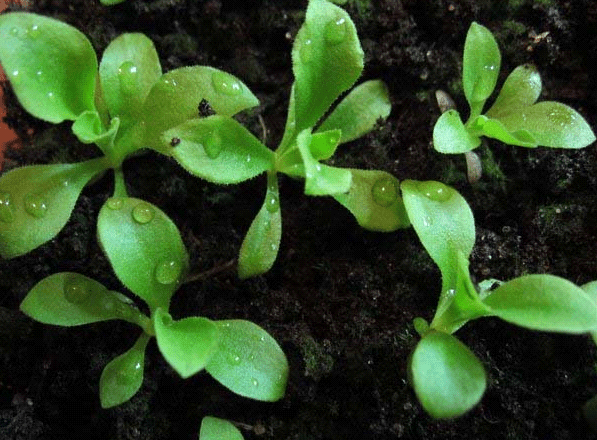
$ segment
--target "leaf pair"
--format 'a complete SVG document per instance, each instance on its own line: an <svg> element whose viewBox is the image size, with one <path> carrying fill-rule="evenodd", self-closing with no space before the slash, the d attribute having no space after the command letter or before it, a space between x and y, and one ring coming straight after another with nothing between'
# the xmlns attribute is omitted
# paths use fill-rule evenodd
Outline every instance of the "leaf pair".
<svg viewBox="0 0 597 440"><path fill-rule="evenodd" d="M540 95L542 86L540 77L534 66L528 65L519 66L510 73L493 105L486 113L482 114L485 103L494 90L500 70L501 58L498 46L491 32L483 26L473 22L468 31L465 43L463 59L463 86L465 95L470 107L470 115L467 122L463 123L458 112L454 110L449 110L442 114L434 126L433 139L435 149L443 153L462 153L472 150L481 144L480 135L500 140L506 144L529 147L583 148L595 141L595 136L589 125L577 111L561 103L552 101L536 103Z"/></svg>
<svg viewBox="0 0 597 440"><path fill-rule="evenodd" d="M409 371L415 391L425 410L438 419L459 416L471 408L482 398L486 385L484 369L478 358L451 334L469 321L483 316L496 316L506 321L529 329L570 333L584 333L597 328L597 303L579 287L564 279L550 275L525 275L502 284L494 290L478 294L468 272L468 259L474 244L475 232L472 213L464 198L453 189L438 182L419 182L406 180L401 187L408 216L423 245L440 269L442 276L442 291L434 319L428 327L417 322L422 337L409 361Z"/></svg>

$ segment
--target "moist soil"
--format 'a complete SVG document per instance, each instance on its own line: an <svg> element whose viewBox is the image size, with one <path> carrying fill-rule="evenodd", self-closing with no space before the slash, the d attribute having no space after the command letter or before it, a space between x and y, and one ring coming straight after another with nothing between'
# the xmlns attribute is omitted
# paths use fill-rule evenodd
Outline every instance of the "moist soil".
<svg viewBox="0 0 597 440"><path fill-rule="evenodd" d="M66 329L35 323L18 311L19 303L37 281L59 271L75 271L96 279L112 289L128 293L112 272L96 241L95 226L98 211L113 189L109 174L85 188L66 227L55 239L22 257L0 262L0 439L73 439L196 439L201 419L208 414L236 422L247 440L448 439L594 439L580 412L583 403L597 392L596 351L589 337L531 332L489 317L467 324L455 334L484 362L489 387L479 405L461 418L436 422L423 411L407 381L407 359L419 339L411 323L416 316L432 319L440 288L440 274L411 228L383 234L361 229L349 212L330 198L305 197L302 182L283 177L280 182L283 232L278 260L268 274L241 282L236 275L234 261L244 236L264 197L265 176L235 186L218 186L191 176L173 161L152 152L127 159L124 168L129 194L150 201L168 213L178 226L191 257L193 281L182 285L172 300L173 317L199 315L214 319L248 319L267 329L283 347L291 368L285 397L276 403L262 403L236 396L203 372L183 381L166 363L153 342L148 346L143 387L129 402L107 411L100 408L97 385L104 364L133 345L137 331L127 323L111 322ZM400 179L439 180L454 186L470 204L476 220L476 243L469 266L474 279L510 279L528 273L551 273L580 284L597 279L597 153L594 145L576 151L511 147L489 139L480 152L487 164L485 174L476 185L467 183L464 157L438 154L431 146L432 128L439 114L434 95L437 88L450 92L464 115L468 109L459 83L464 35L473 20L492 30L503 53L499 85L518 64L535 63L545 84L541 99L562 101L578 110L595 129L597 123L597 6L593 0L547 1L350 0L346 6L358 29L367 62L361 80L380 78L388 85L393 106L389 118L369 135L341 147L333 159L333 165L386 170ZM144 32L155 42L164 71L193 64L209 65L231 72L247 84L262 103L238 118L273 149L281 138L292 80L290 46L302 22L307 4L304 0L187 1L181 0L131 1L105 8L94 0L42 0L31 3L32 11L69 22L87 35L100 55L111 40L123 32ZM7 152L6 170L22 165L79 161L99 155L95 146L78 143L68 124L52 125L31 117L19 106L9 85L5 83L8 124L19 133L24 147Z"/></svg>

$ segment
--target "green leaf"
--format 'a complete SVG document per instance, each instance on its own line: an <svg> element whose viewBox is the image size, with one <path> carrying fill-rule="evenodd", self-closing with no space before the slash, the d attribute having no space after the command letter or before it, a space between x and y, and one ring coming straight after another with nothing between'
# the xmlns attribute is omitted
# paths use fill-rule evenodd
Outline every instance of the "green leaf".
<svg viewBox="0 0 597 440"><path fill-rule="evenodd" d="M483 105L486 100L491 94L495 87L499 73L501 62L501 56L497 43L489 30L480 24L473 22L468 31L465 42L463 58L463 85L465 96L471 107L472 115L474 117L481 113Z"/></svg>
<svg viewBox="0 0 597 440"><path fill-rule="evenodd" d="M477 133L496 139L508 144L531 148L537 147L538 143L537 140L532 133L525 129L522 129L511 132L498 120L489 118L483 115L480 115L471 123L470 128Z"/></svg>
<svg viewBox="0 0 597 440"><path fill-rule="evenodd" d="M0 15L0 61L22 106L35 117L54 123L75 119L78 115L87 110L94 110L94 94L97 69L97 60L94 50L89 41L83 34L73 27L57 20L30 13L14 12Z"/></svg>
<svg viewBox="0 0 597 440"><path fill-rule="evenodd" d="M525 64L517 67L510 73L492 107L486 112L486 116L493 118L498 118L503 115L507 115L511 111L516 108L527 107L535 103L541 94L542 84L540 76L535 67L529 64Z"/></svg>
<svg viewBox="0 0 597 440"><path fill-rule="evenodd" d="M337 106L333 111L322 123L317 132L335 129L340 129L342 133L340 143L347 142L358 138L372 130L380 119L384 120L389 116L391 109L388 90L384 82L380 80L371 80L363 83L354 88Z"/></svg>
<svg viewBox="0 0 597 440"><path fill-rule="evenodd" d="M464 125L457 110L448 110L440 116L435 125L433 131L433 144L436 151L447 154L453 154L462 153L473 150L479 146L481 142L480 138L470 133Z"/></svg>
<svg viewBox="0 0 597 440"><path fill-rule="evenodd" d="M243 440L243 437L240 431L229 421L209 416L205 416L202 421L199 436L199 440Z"/></svg>
<svg viewBox="0 0 597 440"><path fill-rule="evenodd" d="M207 364L206 369L215 379L235 393L242 396L264 401L275 401L280 399L284 396L288 374L288 365L285 355L277 343L265 330L253 323L242 320L226 320L217 322L221 333L221 337L219 349Z"/></svg>
<svg viewBox="0 0 597 440"><path fill-rule="evenodd" d="M116 292L110 291L97 281L76 273L62 272L46 277L35 285L29 292L20 305L21 311L37 321L47 324L66 326L75 326L108 320L119 319L135 322L132 315L139 312L132 307L128 298Z"/></svg>
<svg viewBox="0 0 597 440"><path fill-rule="evenodd" d="M151 204L136 198L117 197L108 199L100 211L98 219L98 239L116 274L122 283L146 302L152 311L161 306L167 310L171 297L183 278L188 266L188 256L177 227L163 211Z"/></svg>
<svg viewBox="0 0 597 440"><path fill-rule="evenodd" d="M597 302L597 281L592 281L581 286L582 289L588 294L590 298ZM596 345L597 343L597 330L595 330L590 332L590 334ZM597 416L595 420L597 424ZM597 399L595 399L596 404L597 403ZM595 408L597 411L597 406Z"/></svg>
<svg viewBox="0 0 597 440"><path fill-rule="evenodd" d="M214 115L206 118L190 120L176 127L166 131L162 136L163 151L175 158L184 168L192 174L212 182L227 184L242 182L273 168L274 164L274 153L264 145L244 127L232 118L226 116Z"/></svg>
<svg viewBox="0 0 597 440"><path fill-rule="evenodd" d="M513 132L524 130L529 132L540 146L573 149L583 148L595 141L595 136L590 126L578 112L562 103L550 101L543 101L528 107L521 107L502 115L498 119L508 131Z"/></svg>
<svg viewBox="0 0 597 440"><path fill-rule="evenodd" d="M275 173L271 172L268 175L268 184L264 203L251 225L244 239L239 253L238 264L238 274L239 278L244 279L262 274L268 271L273 265L277 257L280 243L282 226L281 221L281 213L277 177Z"/></svg>
<svg viewBox="0 0 597 440"><path fill-rule="evenodd" d="M330 130L312 134L311 141L309 145L309 149L311 154L315 160L328 160L335 152L341 139L342 132L338 129ZM298 151L299 157L300 159L300 151Z"/></svg>
<svg viewBox="0 0 597 440"><path fill-rule="evenodd" d="M296 79L294 86L296 134L306 128L314 126L321 117L340 94L351 87L363 71L364 55L353 22L345 11L325 0L310 0L308 6L304 23L299 31L292 49L293 71Z"/></svg>
<svg viewBox="0 0 597 440"><path fill-rule="evenodd" d="M259 104L258 100L244 84L235 77L215 68L204 66L193 66L176 69L164 74L151 90L143 107L143 119L146 125L145 143L159 151L168 150L167 146L162 144L162 133L169 129L177 126L190 119L194 119L199 117L198 107L202 100L206 100L217 114L224 116L231 116L241 111Z"/></svg>
<svg viewBox="0 0 597 440"><path fill-rule="evenodd" d="M111 116L120 118L124 128L141 117L145 100L150 90L163 74L157 53L151 40L141 33L125 33L113 40L105 50L99 67L99 74L102 86L103 95Z"/></svg>
<svg viewBox="0 0 597 440"><path fill-rule="evenodd" d="M312 140L312 136L309 129L304 129L297 137L297 145L304 163L305 181L305 194L316 196L329 195L348 192L350 190L352 177L350 170L346 169L338 168L319 163L313 156L310 150L310 144Z"/></svg>
<svg viewBox="0 0 597 440"><path fill-rule="evenodd" d="M125 1L126 0L100 0L101 5L110 6L114 5L119 4Z"/></svg>
<svg viewBox="0 0 597 440"><path fill-rule="evenodd" d="M75 164L59 164L26 166L9 171L0 178L0 255L4 258L11 258L25 254L55 237L68 221L77 199L84 186L96 175L108 167L103 157Z"/></svg>
<svg viewBox="0 0 597 440"><path fill-rule="evenodd" d="M157 343L160 351L166 360L182 378L187 378L202 370L218 348L218 342L220 338L220 330L216 323L208 319L200 317L191 317L177 321L173 321L170 315L158 308L153 315L153 319Z"/></svg>
<svg viewBox="0 0 597 440"><path fill-rule="evenodd" d="M581 333L588 332L597 328L597 303L582 289L569 281L562 278L550 275L526 275L506 282L493 291L484 299L484 303L492 308L492 313L504 320L517 325L535 330L550 331L568 333Z"/></svg>
<svg viewBox="0 0 597 440"><path fill-rule="evenodd" d="M145 350L150 337L147 333L142 333L132 348L115 358L106 365L101 374L99 384L99 390L101 406L105 409L119 405L131 399L141 387L143 381Z"/></svg>
<svg viewBox="0 0 597 440"><path fill-rule="evenodd" d="M80 114L72 126L72 131L83 144L95 143L105 154L109 154L113 148L115 139L120 127L120 119L116 117L111 120L110 125L107 129L104 128L98 111L87 111Z"/></svg>
<svg viewBox="0 0 597 440"><path fill-rule="evenodd" d="M480 400L486 388L486 378L483 366L479 360L466 346L453 336L442 332L431 331L425 335L418 344L410 360L409 367L415 392L423 408L434 418L450 418L460 416L476 405Z"/></svg>
<svg viewBox="0 0 597 440"><path fill-rule="evenodd" d="M347 193L332 195L335 199L352 213L361 227L370 230L388 232L408 227L410 223L399 191L400 183L395 177L385 171L371 170L350 169L352 176L352 181L350 189Z"/></svg>

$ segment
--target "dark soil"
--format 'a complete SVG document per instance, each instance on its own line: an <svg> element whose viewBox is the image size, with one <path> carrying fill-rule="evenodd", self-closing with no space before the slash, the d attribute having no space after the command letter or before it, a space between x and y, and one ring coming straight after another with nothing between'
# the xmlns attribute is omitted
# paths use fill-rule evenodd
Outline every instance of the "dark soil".
<svg viewBox="0 0 597 440"><path fill-rule="evenodd" d="M165 362L153 341L148 348L144 385L131 401L108 411L100 408L97 383L104 364L131 346L137 334L128 323L105 323L67 329L37 324L18 312L19 303L36 282L57 271L77 271L124 292L96 243L95 222L98 211L111 192L110 175L85 188L65 229L52 241L25 256L0 263L0 439L152 439L196 439L201 417L210 414L240 423L246 439L306 440L391 439L538 439L595 439L579 413L584 402L597 392L596 351L588 337L528 332L492 318L468 324L455 334L483 360L489 378L488 389L480 404L461 419L436 422L423 412L406 380L406 360L418 339L411 322L417 315L431 320L438 298L441 276L411 229L385 234L361 230L349 212L332 199L303 196L302 182L282 178L283 235L279 257L269 274L241 282L229 262L237 256L242 239L261 204L266 182L262 177L240 185L220 187L192 177L172 161L153 153L128 159L124 171L131 195L150 201L166 211L178 225L190 253L195 274L219 268L200 281L185 284L172 299L175 318L199 314L214 319L240 318L251 320L268 330L281 343L291 366L286 397L277 403L261 403L238 397L203 373L183 381ZM561 101L579 110L593 127L597 125L597 6L593 0L558 1L502 0L349 0L347 7L357 27L367 59L363 79L381 78L388 84L394 108L386 123L374 132L341 148L335 159L335 165L386 170L401 179L440 180L456 187L470 203L476 219L477 239L470 266L474 279L509 279L527 273L551 273L581 284L597 278L597 151L594 145L579 151L516 148L489 141L483 155L492 154L504 175L487 175L472 187L466 182L463 157L440 155L430 145L432 129L439 114L433 92L440 87L452 93L463 113L467 107L459 85L463 40L473 19L492 29L503 52L501 82L516 65L535 62L544 80L544 99ZM245 81L262 103L241 117L246 126L261 137L260 115L266 123L268 144L273 147L282 135L292 77L290 49L304 16L307 0L158 0L150 2L132 0L109 9L92 0L38 0L32 6L36 12L64 20L85 32L100 55L111 40L122 32L144 32L154 41L165 71L185 65L206 64L229 71ZM23 136L25 147L9 153L5 169L30 164L83 160L98 154L94 146L81 145L70 132L70 123L54 126L31 117L19 106L7 85L7 121Z"/></svg>

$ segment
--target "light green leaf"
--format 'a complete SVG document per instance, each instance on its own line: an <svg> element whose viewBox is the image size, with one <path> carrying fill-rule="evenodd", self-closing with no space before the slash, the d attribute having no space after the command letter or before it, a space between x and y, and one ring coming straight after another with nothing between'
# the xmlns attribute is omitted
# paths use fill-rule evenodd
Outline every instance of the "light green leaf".
<svg viewBox="0 0 597 440"><path fill-rule="evenodd" d="M486 388L486 378L483 366L477 357L463 344L453 336L446 333L431 331L425 335L418 344L410 360L409 369L412 379L412 385L419 400L424 409L434 418L450 418L460 416L476 405L480 400Z"/></svg>
<svg viewBox="0 0 597 440"><path fill-rule="evenodd" d="M202 370L218 348L218 342L220 338L220 330L216 323L208 319L200 317L191 317L177 321L173 321L170 315L158 308L153 315L153 319L157 343L160 351L166 360L182 378L187 378Z"/></svg>
<svg viewBox="0 0 597 440"><path fill-rule="evenodd" d="M273 265L277 257L281 238L282 224L277 177L275 173L271 172L268 175L268 184L265 199L263 205L252 223L244 239L239 253L238 264L238 274L239 278L244 279L262 274L268 271Z"/></svg>
<svg viewBox="0 0 597 440"><path fill-rule="evenodd" d="M566 148L574 149L583 148L595 141L595 136L590 126L578 112L562 103L550 101L543 101L528 107L522 107L500 116L498 120L502 123L507 130L511 132L526 130L535 138L538 145L547 147Z"/></svg>
<svg viewBox="0 0 597 440"><path fill-rule="evenodd" d="M125 33L113 40L105 50L99 68L99 74L105 101L112 117L120 117L124 128L141 117L145 100L150 90L163 74L157 53L151 40L141 33Z"/></svg>
<svg viewBox="0 0 597 440"><path fill-rule="evenodd" d="M163 211L151 204L136 198L118 197L108 199L100 211L98 219L98 239L116 274L122 283L133 292L146 301L152 311L159 306L167 310L171 296L179 285L188 266L188 256L177 227Z"/></svg>
<svg viewBox="0 0 597 440"><path fill-rule="evenodd" d="M588 294L590 298L597 302L597 281L592 281L581 286L582 289ZM596 345L597 343L597 329L590 332L590 334ZM597 399L594 399L596 405L597 403ZM597 416L594 421L597 423ZM595 406L596 411L597 410L597 406Z"/></svg>
<svg viewBox="0 0 597 440"><path fill-rule="evenodd" d="M72 126L72 131L83 144L95 143L105 154L109 154L113 148L115 139L120 126L120 122L119 118L113 118L110 122L110 127L104 128L98 111L85 111L78 116Z"/></svg>
<svg viewBox="0 0 597 440"><path fill-rule="evenodd" d="M133 317L138 311L132 307L129 299L117 292L110 291L97 281L76 273L62 272L46 277L35 285L30 291L20 305L20 310L37 321L47 324L66 326L75 326L108 320L119 319L135 322Z"/></svg>
<svg viewBox="0 0 597 440"><path fill-rule="evenodd" d="M361 227L370 230L388 232L408 227L410 223L399 191L400 183L395 177L385 171L371 170L350 169L352 176L352 181L350 189L347 193L332 195L335 199L352 213Z"/></svg>
<svg viewBox="0 0 597 440"><path fill-rule="evenodd" d="M243 437L240 431L230 422L226 420L208 416L203 418L201 425L199 436L199 440L243 440Z"/></svg>
<svg viewBox="0 0 597 440"><path fill-rule="evenodd" d="M274 164L274 153L264 145L244 127L232 118L226 116L214 115L206 118L189 120L182 124L165 132L162 136L163 151L175 158L184 168L192 174L212 182L227 184L242 182L273 168Z"/></svg>
<svg viewBox="0 0 597 440"><path fill-rule="evenodd" d="M492 292L484 299L484 303L489 306L494 314L504 320L517 325L535 330L550 331L568 333L581 333L588 332L597 328L597 303L582 289L569 281L562 278L550 275L535 275L523 276L504 283Z"/></svg>
<svg viewBox="0 0 597 440"><path fill-rule="evenodd" d="M480 145L481 141L479 137L471 134L464 125L457 110L448 110L440 116L435 125L433 131L433 144L436 151L447 154L454 154L467 152L472 150Z"/></svg>
<svg viewBox="0 0 597 440"><path fill-rule="evenodd" d="M495 88L500 69L501 61L501 56L497 43L489 30L480 24L473 22L468 31L465 42L463 58L463 85L465 96L471 107L472 115L470 116L475 117L481 113L483 105L486 100L491 94Z"/></svg>
<svg viewBox="0 0 597 440"><path fill-rule="evenodd" d="M364 55L353 22L345 11L325 0L310 0L306 13L305 22L298 33L292 50L293 70L296 79L294 86L296 134L306 128L314 126L321 117L340 94L352 86L362 72Z"/></svg>
<svg viewBox="0 0 597 440"><path fill-rule="evenodd" d="M99 391L101 406L105 409L119 405L131 399L141 387L143 381L145 350L150 337L147 333L142 333L132 348L115 358L106 365L101 374L99 384Z"/></svg>
<svg viewBox="0 0 597 440"><path fill-rule="evenodd" d="M74 120L78 115L87 110L95 111L94 102L95 81L97 72L97 60L94 50L89 41L83 34L73 27L57 20L34 14L21 12L13 12L0 15L0 61L22 106L32 115L52 123L58 123L64 120Z"/></svg>
<svg viewBox="0 0 597 440"><path fill-rule="evenodd" d="M525 129L522 129L511 132L498 120L489 118L484 115L480 115L471 123L470 128L477 133L496 139L508 144L531 148L537 147L538 143L537 140L532 133Z"/></svg>
<svg viewBox="0 0 597 440"><path fill-rule="evenodd" d="M313 156L310 150L310 145L312 137L309 129L304 129L297 137L297 146L299 150L304 164L305 180L305 194L316 196L329 195L349 192L352 178L351 170L338 168L319 163Z"/></svg>
<svg viewBox="0 0 597 440"><path fill-rule="evenodd" d="M312 134L311 141L309 145L309 149L311 154L315 160L328 160L335 152L341 139L342 132L338 129L332 129L332 130L320 132ZM300 159L300 151L297 151L299 154Z"/></svg>
<svg viewBox="0 0 597 440"><path fill-rule="evenodd" d="M275 401L280 399L284 396L288 374L288 365L285 355L275 340L262 328L248 321L240 320L217 321L221 334L221 338L218 350L208 363L206 369L215 379L235 393L242 396L264 401Z"/></svg>
<svg viewBox="0 0 597 440"><path fill-rule="evenodd" d="M146 125L145 143L159 151L168 150L167 146L162 144L162 133L169 129L177 126L190 119L194 119L199 117L198 107L202 100L206 100L217 114L224 116L231 116L241 111L259 104L258 100L244 84L235 77L220 70L206 66L193 66L176 69L164 74L151 90L143 107L143 119Z"/></svg>
<svg viewBox="0 0 597 440"><path fill-rule="evenodd" d="M342 133L340 143L344 143L358 138L372 130L380 119L384 120L389 116L391 109L388 90L384 82L380 80L371 80L363 83L354 88L337 106L333 111L323 122L317 131L320 132L335 129L340 129Z"/></svg>
<svg viewBox="0 0 597 440"><path fill-rule="evenodd" d="M109 164L102 158L74 164L59 164L26 166L9 171L0 178L0 255L4 258L11 258L25 254L55 237L68 221L77 199L84 186L96 175L107 168Z"/></svg>
<svg viewBox="0 0 597 440"><path fill-rule="evenodd" d="M492 107L486 112L486 116L493 118L498 118L503 115L507 115L511 111L517 108L530 106L535 103L541 94L542 84L540 76L535 67L529 64L525 64L517 67L510 73Z"/></svg>

